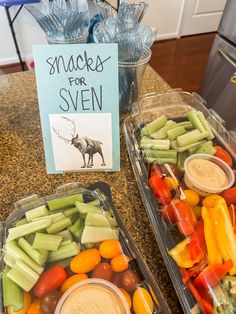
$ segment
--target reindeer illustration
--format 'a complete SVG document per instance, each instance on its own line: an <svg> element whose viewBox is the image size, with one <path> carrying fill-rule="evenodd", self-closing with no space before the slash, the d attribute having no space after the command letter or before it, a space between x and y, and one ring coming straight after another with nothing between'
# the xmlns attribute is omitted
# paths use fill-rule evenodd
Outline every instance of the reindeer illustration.
<svg viewBox="0 0 236 314"><path fill-rule="evenodd" d="M72 123L72 126L73 134L71 134L72 138L70 139L64 138L66 137L61 136L59 130L54 127L52 128L56 135L62 140L66 143L72 145L79 150L83 157L83 160L84 164L80 167L83 168L92 168L93 164L93 157L96 153L100 154L101 158L102 158L102 162L101 166L106 166L104 159L104 158L101 145L103 145L104 144L100 141L93 140L86 137L81 137L81 139L76 131L76 128L74 120L72 120L66 117L60 117ZM88 163L86 164L85 158L85 154L88 154Z"/></svg>

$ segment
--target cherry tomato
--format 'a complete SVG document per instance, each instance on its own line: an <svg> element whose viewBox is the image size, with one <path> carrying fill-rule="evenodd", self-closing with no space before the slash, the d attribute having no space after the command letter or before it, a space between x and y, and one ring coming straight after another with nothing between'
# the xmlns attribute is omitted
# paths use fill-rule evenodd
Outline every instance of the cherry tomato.
<svg viewBox="0 0 236 314"><path fill-rule="evenodd" d="M111 260L111 264L113 271L117 272L121 272L127 269L128 269L128 264L130 260L131 259L127 256L123 254L119 254L121 255L118 255Z"/></svg>
<svg viewBox="0 0 236 314"><path fill-rule="evenodd" d="M148 314L153 313L154 306L152 298L148 291L144 288L140 287L134 292L133 299L133 305L134 313L137 314Z"/></svg>
<svg viewBox="0 0 236 314"><path fill-rule="evenodd" d="M98 264L95 268L92 273L92 277L94 278L98 278L103 279L109 281L111 281L113 272L113 270L110 264L106 262L101 262L103 263Z"/></svg>
<svg viewBox="0 0 236 314"><path fill-rule="evenodd" d="M236 204L236 186L231 188L230 188L222 192L221 195L225 200L228 205L232 204Z"/></svg>
<svg viewBox="0 0 236 314"><path fill-rule="evenodd" d="M46 294L45 294L41 300L40 305L41 313L44 314L50 314L54 313L56 308L57 304L59 301L62 295L60 291L56 290L54 291L52 291Z"/></svg>
<svg viewBox="0 0 236 314"><path fill-rule="evenodd" d="M132 292L136 290L138 286L139 280L137 275L134 271L130 270L126 270L123 274L122 277L121 284L123 288L129 292Z"/></svg>
<svg viewBox="0 0 236 314"><path fill-rule="evenodd" d="M214 146L214 147L216 151L215 155L214 156L219 158L225 162L230 166L232 167L233 163L232 157L231 157L229 153L220 146Z"/></svg>
<svg viewBox="0 0 236 314"><path fill-rule="evenodd" d="M114 257L122 253L122 247L119 241L114 239L110 239L112 240L106 240L102 242L99 248L100 255L104 258L108 259L112 259Z"/></svg>
<svg viewBox="0 0 236 314"><path fill-rule="evenodd" d="M122 277L124 273L125 272L113 272L113 273L112 277L111 282L118 287L122 287Z"/></svg>
<svg viewBox="0 0 236 314"><path fill-rule="evenodd" d="M61 293L63 293L67 290L73 285L78 282L79 282L88 278L89 277L85 274L75 274L66 279L60 288Z"/></svg>
<svg viewBox="0 0 236 314"><path fill-rule="evenodd" d="M28 309L27 314L42 314L41 310L40 309L40 301L42 300L38 299L35 299L31 304L29 308Z"/></svg>
<svg viewBox="0 0 236 314"><path fill-rule="evenodd" d="M90 249L87 249L81 252L71 260L70 265L71 270L76 273L86 273L91 271L100 263L101 259L101 258L100 254L98 250L94 248Z"/></svg>
<svg viewBox="0 0 236 314"><path fill-rule="evenodd" d="M33 289L34 296L39 297L39 298L43 296L47 293L56 289L59 288L66 279L67 275L63 267L56 265L46 271L42 273L42 274L36 283Z"/></svg>

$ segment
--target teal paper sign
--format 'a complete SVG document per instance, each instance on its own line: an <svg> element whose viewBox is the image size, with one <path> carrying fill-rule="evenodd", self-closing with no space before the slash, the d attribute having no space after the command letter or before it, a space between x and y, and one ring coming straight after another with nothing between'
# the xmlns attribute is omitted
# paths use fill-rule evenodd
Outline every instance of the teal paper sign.
<svg viewBox="0 0 236 314"><path fill-rule="evenodd" d="M51 174L67 171L79 171L83 170L102 171L120 171L119 111L118 76L118 52L116 44L73 44L71 45L39 45L33 47L40 113L46 161L47 172Z"/></svg>

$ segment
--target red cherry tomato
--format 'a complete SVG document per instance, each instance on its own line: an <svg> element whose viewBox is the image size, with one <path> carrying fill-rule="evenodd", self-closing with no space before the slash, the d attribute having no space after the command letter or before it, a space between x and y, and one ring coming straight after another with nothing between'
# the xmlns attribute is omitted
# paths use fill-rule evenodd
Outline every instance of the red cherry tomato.
<svg viewBox="0 0 236 314"><path fill-rule="evenodd" d="M44 272L42 274L36 283L33 289L33 292L36 297L40 298L44 296L47 293L54 290L58 289L66 279L67 275L63 267L56 265Z"/></svg>
<svg viewBox="0 0 236 314"><path fill-rule="evenodd" d="M56 308L57 304L59 301L62 295L62 294L60 291L56 290L54 291L52 291L44 295L42 299L41 300L40 305L41 313L44 314L50 314L54 313Z"/></svg>
<svg viewBox="0 0 236 314"><path fill-rule="evenodd" d="M95 268L92 273L92 277L95 278L100 278L109 281L111 281L113 272L113 270L110 264L106 262L101 262L103 263L99 263Z"/></svg>
<svg viewBox="0 0 236 314"><path fill-rule="evenodd" d="M233 163L232 157L231 157L229 153L220 146L214 146L214 147L216 151L215 155L214 156L219 158L225 162L230 166L232 167Z"/></svg>
<svg viewBox="0 0 236 314"><path fill-rule="evenodd" d="M236 186L231 188L230 188L222 192L220 195L221 196L224 198L227 204L228 205L232 204L236 204Z"/></svg>

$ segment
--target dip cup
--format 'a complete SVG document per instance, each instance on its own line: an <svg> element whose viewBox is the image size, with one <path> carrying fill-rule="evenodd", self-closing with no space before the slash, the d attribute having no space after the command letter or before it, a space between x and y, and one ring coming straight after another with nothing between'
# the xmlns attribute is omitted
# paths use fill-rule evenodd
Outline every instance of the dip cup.
<svg viewBox="0 0 236 314"><path fill-rule="evenodd" d="M91 313L103 313L100 309L105 309L105 305L109 302L112 307L112 311L109 310L109 313L120 314L130 314L130 310L127 302L121 291L113 284L105 280L101 279L94 278L90 278L82 281L74 285L65 292L59 301L55 310L55 314L63 314L67 313L70 314L79 313L79 310L83 312L80 313L89 313L83 311L83 305L85 311L88 311L88 305L91 306ZM80 308L77 309L75 304L78 304L77 297L82 296L84 303L80 302ZM99 299L96 299L95 294L100 290L101 294ZM99 307L99 311L95 312L96 305ZM104 314L108 313L107 311L104 311ZM88 299L90 301L85 301Z"/></svg>
<svg viewBox="0 0 236 314"><path fill-rule="evenodd" d="M190 156L185 160L184 165L185 174L184 175L184 182L189 189L193 189L194 190L201 196L206 196L210 194L216 194L220 193L229 188L233 185L235 180L235 176L234 172L231 167L224 162L224 161L217 157L211 155L205 154L196 154ZM227 177L228 181L228 184L221 188L212 188L203 184L202 184L194 179L190 174L188 170L188 164L191 160L195 160L193 159L204 159L210 161L214 163L222 169Z"/></svg>

